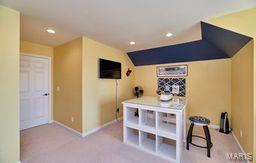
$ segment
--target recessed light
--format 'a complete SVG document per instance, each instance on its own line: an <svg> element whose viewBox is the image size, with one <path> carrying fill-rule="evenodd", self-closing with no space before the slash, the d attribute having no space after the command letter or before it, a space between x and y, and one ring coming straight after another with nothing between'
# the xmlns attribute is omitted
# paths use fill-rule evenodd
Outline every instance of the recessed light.
<svg viewBox="0 0 256 163"><path fill-rule="evenodd" d="M131 40L130 45L135 45L135 43L136 42L132 41Z"/></svg>
<svg viewBox="0 0 256 163"><path fill-rule="evenodd" d="M167 32L166 37L170 37L174 34L171 33L168 33Z"/></svg>
<svg viewBox="0 0 256 163"><path fill-rule="evenodd" d="M55 31L52 29L47 29L46 31L51 34L55 34Z"/></svg>

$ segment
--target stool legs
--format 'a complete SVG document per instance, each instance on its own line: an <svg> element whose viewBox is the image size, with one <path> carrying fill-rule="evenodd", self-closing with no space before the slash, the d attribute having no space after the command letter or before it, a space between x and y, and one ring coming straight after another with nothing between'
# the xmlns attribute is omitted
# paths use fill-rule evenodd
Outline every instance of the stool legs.
<svg viewBox="0 0 256 163"><path fill-rule="evenodd" d="M187 143L187 150L189 150L189 143L193 142L192 141L192 135L194 124L195 123L191 123L190 127L189 128L189 132L188 130L186 145Z"/></svg>
<svg viewBox="0 0 256 163"><path fill-rule="evenodd" d="M210 157L210 150L212 146L211 138L208 126L203 126L204 131L207 144L207 156Z"/></svg>

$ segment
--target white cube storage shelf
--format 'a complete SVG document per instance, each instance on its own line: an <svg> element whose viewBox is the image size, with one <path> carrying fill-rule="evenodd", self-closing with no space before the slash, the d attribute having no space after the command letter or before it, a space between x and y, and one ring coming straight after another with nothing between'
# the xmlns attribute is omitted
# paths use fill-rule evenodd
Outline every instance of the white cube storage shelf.
<svg viewBox="0 0 256 163"><path fill-rule="evenodd" d="M148 152L151 152L159 154L159 156L163 157L169 160L176 160L176 145L169 144L163 141L163 139L167 139L176 141L176 118L175 114L171 114L142 109L128 107L125 111L126 117L127 117L124 130L126 130L126 137L127 137L125 142L131 145L139 147ZM137 109L139 112L139 116L135 116L135 112ZM137 130L137 134L133 133Z"/></svg>
<svg viewBox="0 0 256 163"><path fill-rule="evenodd" d="M123 102L124 106L124 118L123 131L124 129L123 138L123 142L148 152L161 157L168 160L172 162L180 162L180 159L183 148L183 138L185 130L186 125L185 118L185 110L186 102L182 109L174 109L157 107L145 105ZM139 116L135 116L136 111L138 110ZM133 130L135 130L137 134L134 134Z"/></svg>

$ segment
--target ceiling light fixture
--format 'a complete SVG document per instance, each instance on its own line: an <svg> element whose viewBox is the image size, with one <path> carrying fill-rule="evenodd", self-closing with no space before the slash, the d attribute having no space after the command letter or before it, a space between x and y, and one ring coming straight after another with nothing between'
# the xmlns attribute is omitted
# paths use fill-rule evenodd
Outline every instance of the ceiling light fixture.
<svg viewBox="0 0 256 163"><path fill-rule="evenodd" d="M132 41L131 40L130 45L135 45L135 43L136 42Z"/></svg>
<svg viewBox="0 0 256 163"><path fill-rule="evenodd" d="M52 29L47 29L46 31L51 34L55 34L55 31Z"/></svg>
<svg viewBox="0 0 256 163"><path fill-rule="evenodd" d="M174 35L172 33L168 33L167 32L166 37L170 37Z"/></svg>

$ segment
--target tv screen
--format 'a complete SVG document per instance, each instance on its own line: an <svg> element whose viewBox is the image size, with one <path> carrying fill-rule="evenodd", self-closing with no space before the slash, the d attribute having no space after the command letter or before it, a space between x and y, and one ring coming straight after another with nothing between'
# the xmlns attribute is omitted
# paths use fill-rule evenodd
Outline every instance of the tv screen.
<svg viewBox="0 0 256 163"><path fill-rule="evenodd" d="M121 79L121 63L108 60L103 59L99 59L99 66L100 72L99 76L100 78L111 79Z"/></svg>

